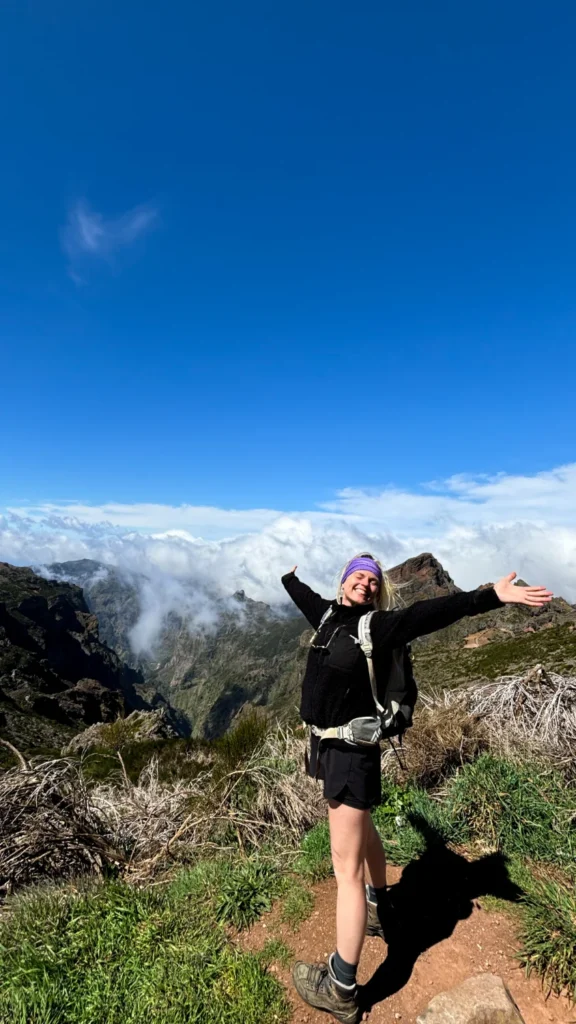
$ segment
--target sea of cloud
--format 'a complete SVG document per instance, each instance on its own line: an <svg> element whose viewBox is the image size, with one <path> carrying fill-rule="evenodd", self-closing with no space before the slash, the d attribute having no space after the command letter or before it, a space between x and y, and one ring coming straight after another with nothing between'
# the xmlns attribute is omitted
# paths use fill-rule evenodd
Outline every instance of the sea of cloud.
<svg viewBox="0 0 576 1024"><path fill-rule="evenodd" d="M329 503L309 511L292 512L270 509L232 510L186 505L177 507L155 504L122 505L114 503L98 506L72 502L53 502L7 508L0 515L0 560L39 567L55 561L90 558L148 581L141 585L142 614L133 638L138 650L151 649L168 612L179 611L192 627L214 622L216 602L242 589L250 597L280 607L286 599L279 577L297 563L301 577L328 596L333 593L338 569L353 553L369 548L390 566L423 551L432 551L460 586L468 589L513 571L532 583L543 583L572 602L576 602L576 463L530 476L454 477L411 492L390 487L377 491L345 488Z"/></svg>

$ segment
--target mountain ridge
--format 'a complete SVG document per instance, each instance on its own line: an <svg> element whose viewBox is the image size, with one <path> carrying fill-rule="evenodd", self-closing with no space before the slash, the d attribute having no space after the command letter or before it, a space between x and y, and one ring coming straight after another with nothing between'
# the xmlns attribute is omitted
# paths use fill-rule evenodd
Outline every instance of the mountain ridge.
<svg viewBox="0 0 576 1024"><path fill-rule="evenodd" d="M124 576L115 569L90 562L60 563L48 568L83 578L87 603L98 615L104 637L131 664L142 671L148 682L189 716L195 737L214 738L226 731L244 706L262 706L279 717L296 719L301 681L311 630L298 611L281 615L264 603L254 601L241 591L237 593L234 612L223 602L219 622L211 631L189 631L184 618L170 612L152 656L135 655L129 648L129 634L138 620L138 593L132 578ZM538 610L515 606L462 621L412 644L415 667L420 686L455 685L473 678L486 678L491 669L488 654L501 653L499 668L520 664L530 667L540 659L541 650L566 668L573 636L566 631L576 622L575 610L559 597L548 607ZM426 551L388 570L392 580L398 585L401 604L458 593L460 589L434 555ZM477 646L465 648L469 636L477 637ZM92 574L92 583L85 577L88 569Z"/></svg>

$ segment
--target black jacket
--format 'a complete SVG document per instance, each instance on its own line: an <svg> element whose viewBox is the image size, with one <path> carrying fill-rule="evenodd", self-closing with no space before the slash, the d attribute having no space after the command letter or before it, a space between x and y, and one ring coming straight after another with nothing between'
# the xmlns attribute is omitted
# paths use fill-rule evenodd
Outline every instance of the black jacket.
<svg viewBox="0 0 576 1024"><path fill-rule="evenodd" d="M342 725L356 717L375 714L366 659L354 638L358 636L358 620L371 606L346 606L323 598L290 572L282 577L282 582L292 600L316 630L325 611L331 606L334 612L323 627L310 650L303 682L300 714L305 722L324 728ZM390 611L376 611L370 625L373 644L373 661L377 681L384 677L391 650L409 642L419 636L434 632L451 624L465 616L472 616L505 606L492 587L418 602L407 608Z"/></svg>

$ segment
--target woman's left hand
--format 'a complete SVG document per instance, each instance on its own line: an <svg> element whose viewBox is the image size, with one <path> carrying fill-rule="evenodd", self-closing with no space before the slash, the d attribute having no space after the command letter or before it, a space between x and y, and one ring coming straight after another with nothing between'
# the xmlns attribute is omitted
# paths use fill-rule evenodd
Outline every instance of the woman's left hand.
<svg viewBox="0 0 576 1024"><path fill-rule="evenodd" d="M499 580L494 586L495 591L500 600L505 603L515 603L527 605L533 607L540 607L552 600L553 593L542 586L514 586L513 581L517 575L514 571Z"/></svg>

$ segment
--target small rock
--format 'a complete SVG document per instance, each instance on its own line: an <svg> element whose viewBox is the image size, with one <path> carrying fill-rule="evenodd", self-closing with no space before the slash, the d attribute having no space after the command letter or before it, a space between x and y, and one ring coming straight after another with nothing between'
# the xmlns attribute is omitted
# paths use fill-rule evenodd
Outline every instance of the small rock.
<svg viewBox="0 0 576 1024"><path fill-rule="evenodd" d="M449 991L443 992L433 998L426 1009L417 1019L416 1024L444 1024L448 1021L452 1024L525 1024L513 999L501 978L490 973L472 977Z"/></svg>

